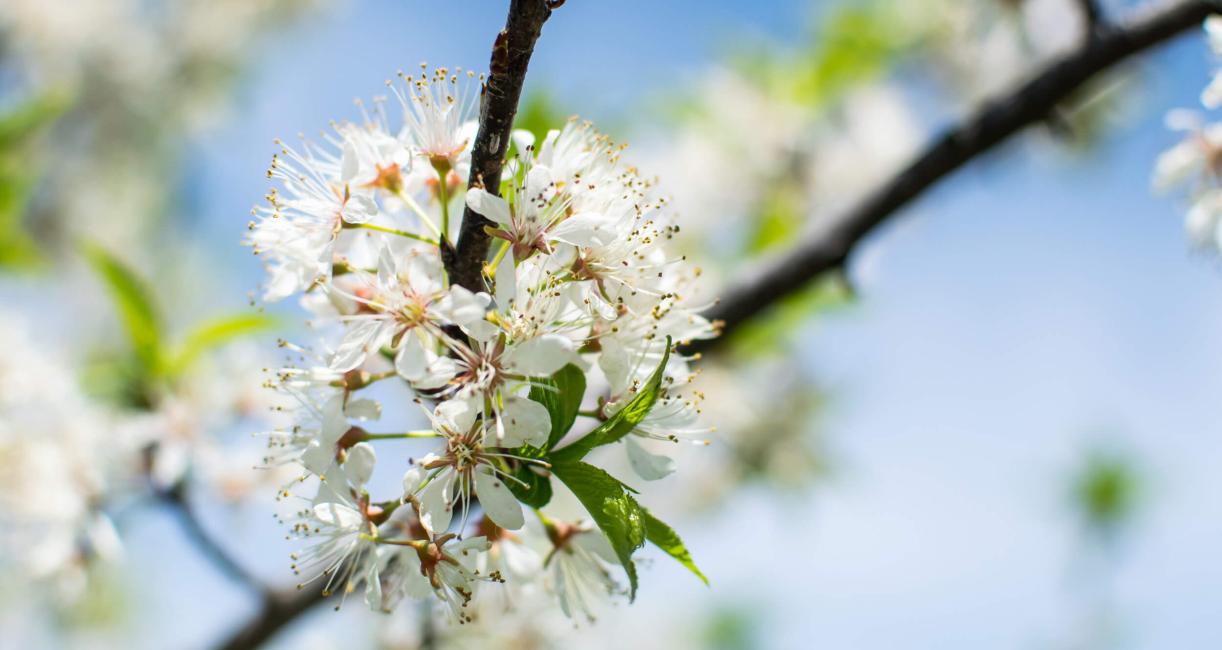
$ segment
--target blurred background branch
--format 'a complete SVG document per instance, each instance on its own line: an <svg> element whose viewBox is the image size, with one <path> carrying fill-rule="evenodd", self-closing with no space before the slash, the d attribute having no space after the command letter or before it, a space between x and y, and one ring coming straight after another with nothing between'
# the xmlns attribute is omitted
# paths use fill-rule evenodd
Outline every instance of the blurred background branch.
<svg viewBox="0 0 1222 650"><path fill-rule="evenodd" d="M789 251L763 263L730 287L707 315L723 323L723 332L728 334L790 294L800 290L817 277L843 265L861 240L930 188L978 156L986 153L1013 135L1048 118L1058 106L1099 73L1173 37L1199 26L1206 16L1219 11L1218 3L1208 0L1191 0L1172 4L1085 43L1079 50L1056 61L1016 90L990 102L960 124L948 129L908 166L882 184L853 209L814 225L813 231ZM723 338L692 342L687 348L699 352L727 339Z"/></svg>
<svg viewBox="0 0 1222 650"><path fill-rule="evenodd" d="M156 490L156 494L174 513L181 524L185 534L200 552L220 571L238 584L258 594L270 598L272 597L256 576L250 572L224 548L206 528L191 502L186 480L180 480L168 488Z"/></svg>

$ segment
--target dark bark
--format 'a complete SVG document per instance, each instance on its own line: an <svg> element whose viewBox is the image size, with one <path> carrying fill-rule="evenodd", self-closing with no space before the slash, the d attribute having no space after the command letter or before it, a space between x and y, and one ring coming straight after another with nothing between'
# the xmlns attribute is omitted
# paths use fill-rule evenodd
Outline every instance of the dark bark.
<svg viewBox="0 0 1222 650"><path fill-rule="evenodd" d="M261 582L230 554L206 529L199 519L187 493L186 483L181 481L167 489L156 491L157 496L172 510L181 525L186 536L201 554L223 573L235 582L262 595L265 591Z"/></svg>
<svg viewBox="0 0 1222 650"><path fill-rule="evenodd" d="M970 161L1029 126L1047 120L1062 103L1095 76L1137 54L1201 24L1207 16L1222 9L1219 2L1208 0L1178 1L1087 40L1078 50L1060 59L1010 93L985 103L977 112L938 137L917 158L848 211L820 222L792 249L745 273L706 315L722 323L725 334L825 273L840 267L863 238L926 191ZM693 342L686 350L692 353L716 345L722 338Z"/></svg>
<svg viewBox="0 0 1222 650"><path fill-rule="evenodd" d="M510 135L531 56L543 25L559 2L544 0L512 0L506 26L497 36L493 46L488 77L481 97L479 127L472 149L470 177L468 187L481 186L494 195L499 195L502 169L510 141ZM462 222L456 245L452 246L446 241L442 246L442 259L451 282L474 292L485 290L481 273L490 247L490 236L484 228L492 223L464 206Z"/></svg>
<svg viewBox="0 0 1222 650"><path fill-rule="evenodd" d="M222 643L216 647L220 650L252 650L259 647L307 611L326 601L317 587L283 594L270 594L264 598L261 608L240 628L234 632ZM358 600L355 605L364 605Z"/></svg>
<svg viewBox="0 0 1222 650"><path fill-rule="evenodd" d="M1087 35L1088 38L1094 38L1102 34L1106 26L1103 12L1098 0L1076 0L1079 9L1085 22Z"/></svg>

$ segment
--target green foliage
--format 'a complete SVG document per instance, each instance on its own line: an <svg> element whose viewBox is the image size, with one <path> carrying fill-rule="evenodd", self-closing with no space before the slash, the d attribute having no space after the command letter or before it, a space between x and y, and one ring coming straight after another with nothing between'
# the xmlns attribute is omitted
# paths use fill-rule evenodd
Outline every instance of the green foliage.
<svg viewBox="0 0 1222 650"><path fill-rule="evenodd" d="M576 366L568 365L531 389L530 398L546 407L552 426L548 442L543 449L523 446L515 454L551 464L551 473L567 486L583 505L610 543L628 576L633 598L639 584L632 553L643 545L647 538L707 582L695 565L677 533L668 526L650 515L632 497L633 489L601 469L580 460L593 448L619 441L644 419L657 401L670 352L669 338L663 357L655 371L625 407L575 443L553 452L551 447L563 439L575 422L586 388L585 374ZM549 503L553 493L549 478L527 463L519 463L513 471L519 482L509 482L510 489L520 501L531 507L540 508Z"/></svg>
<svg viewBox="0 0 1222 650"><path fill-rule="evenodd" d="M202 354L221 347L237 338L263 333L276 328L278 324L276 319L263 314L241 313L216 318L202 324L189 333L170 361L167 369L170 374L179 374L193 364Z"/></svg>
<svg viewBox="0 0 1222 650"><path fill-rule="evenodd" d="M542 508L550 502L553 495L553 491L549 476L538 473L529 466L522 464L512 474L520 482L507 480L506 484L517 499L528 506L537 509Z"/></svg>
<svg viewBox="0 0 1222 650"><path fill-rule="evenodd" d="M721 605L711 614L703 632L704 647L710 650L750 650L760 647L759 636L760 621L758 613L754 611L749 603L740 603L733 606Z"/></svg>
<svg viewBox="0 0 1222 650"><path fill-rule="evenodd" d="M549 450L571 429L576 419L586 388L585 374L580 369L570 363L545 380L535 380L529 395L530 399L541 404L547 409L551 423L551 429L548 441L542 449L530 446L523 446L515 451L516 456L543 459ZM549 478L526 463L519 463L512 475L522 483L511 481L507 484L520 501L534 508L541 508L550 502L553 493Z"/></svg>
<svg viewBox="0 0 1222 650"><path fill-rule="evenodd" d="M87 243L82 245L83 254L108 291L119 313L133 351L141 363L146 374L154 375L161 373L163 358L161 328L161 320L154 306L150 292L142 279L119 259L99 245Z"/></svg>
<svg viewBox="0 0 1222 650"><path fill-rule="evenodd" d="M816 105L834 98L853 85L881 74L910 40L902 21L897 20L889 3L868 2L840 8L826 20L819 31L814 52L808 59L811 63L799 70L794 90L795 98L805 103Z"/></svg>
<svg viewBox="0 0 1222 650"><path fill-rule="evenodd" d="M585 373L573 364L568 364L546 380L535 382L530 391L530 399L539 403L546 407L551 419L551 430L545 450L550 449L562 439L572 427L575 421L583 399L586 387Z"/></svg>
<svg viewBox="0 0 1222 650"><path fill-rule="evenodd" d="M618 411L613 416L579 440L555 452L552 457L558 461L580 460L591 450L596 447L616 442L632 431L648 414L656 402L661 391L661 384L670 353L671 341L668 336L666 350L661 361L649 379L628 404Z"/></svg>
<svg viewBox="0 0 1222 650"><path fill-rule="evenodd" d="M630 599L634 598L638 585L638 576L631 555L644 544L646 537L645 512L626 490L623 483L598 467L575 460L553 464L553 472L575 495L607 538L624 568L630 582Z"/></svg>
<svg viewBox="0 0 1222 650"><path fill-rule="evenodd" d="M65 631L71 631L79 634L93 632L113 632L127 627L136 611L130 584L127 577L119 568L105 562L95 561L84 564L89 586L79 599L55 600L52 610L55 622Z"/></svg>
<svg viewBox="0 0 1222 650"><path fill-rule="evenodd" d="M541 143L549 131L559 125L564 124L566 118L552 96L547 91L535 91L523 100L515 117L514 128L529 131L536 137L536 143Z"/></svg>
<svg viewBox="0 0 1222 650"><path fill-rule="evenodd" d="M28 204L40 174L36 153L36 147L46 129L55 122L68 106L67 98L54 92L33 99L0 117L0 268L11 269L31 268L41 262L36 245L22 223Z"/></svg>
<svg viewBox="0 0 1222 650"><path fill-rule="evenodd" d="M752 223L754 227L749 237L746 253L752 257L792 243L805 222L803 188L795 183L777 183L775 189L769 192L760 206L756 218Z"/></svg>
<svg viewBox="0 0 1222 650"><path fill-rule="evenodd" d="M699 570L678 534L669 526L655 517L649 512L642 508L641 512L645 523L647 540L658 547L691 571L708 586L708 578Z"/></svg>
<svg viewBox="0 0 1222 650"><path fill-rule="evenodd" d="M109 294L123 325L129 344L128 354L112 355L99 361L86 371L85 383L95 394L121 404L137 408L148 408L153 405L159 387L182 376L205 354L229 343L238 338L265 332L277 327L277 320L265 315L244 313L222 316L208 321L191 330L180 345L174 346L167 343L160 313L149 287L139 275L119 258L97 244L82 243L82 253Z"/></svg>
<svg viewBox="0 0 1222 650"><path fill-rule="evenodd" d="M1135 511L1140 493L1140 480L1138 471L1131 460L1125 455L1115 451L1095 451L1090 454L1073 482L1073 501L1083 520L1089 529L1106 536L1113 533L1130 519Z"/></svg>

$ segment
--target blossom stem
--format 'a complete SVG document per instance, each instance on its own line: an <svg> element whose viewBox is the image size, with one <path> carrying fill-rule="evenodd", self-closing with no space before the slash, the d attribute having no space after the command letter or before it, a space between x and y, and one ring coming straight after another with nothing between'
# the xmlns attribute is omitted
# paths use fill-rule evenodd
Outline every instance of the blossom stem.
<svg viewBox="0 0 1222 650"><path fill-rule="evenodd" d="M428 544L428 542L424 540L408 540L388 539L377 537L369 540L379 544L411 547L417 549L419 549Z"/></svg>
<svg viewBox="0 0 1222 650"><path fill-rule="evenodd" d="M508 241L503 241L498 251L489 265L491 277L495 278L495 273L500 264L507 252L511 248L511 243Z"/></svg>
<svg viewBox="0 0 1222 650"><path fill-rule="evenodd" d="M360 224L345 224L345 227L352 228L360 228L404 237L423 242L434 246L438 246L438 242L423 236L403 230L381 226L375 224L365 223Z"/></svg>
<svg viewBox="0 0 1222 650"><path fill-rule="evenodd" d="M443 237L441 232L433 221L415 200L408 194L404 190L400 189L396 194L400 199L404 201L407 205L421 220L425 225L437 235L439 239ZM437 246L437 241L432 243Z"/></svg>
<svg viewBox="0 0 1222 650"><path fill-rule="evenodd" d="M449 241L449 193L446 180L446 174L439 169L439 174L438 195L441 206L441 230L440 239L443 241Z"/></svg>
<svg viewBox="0 0 1222 650"><path fill-rule="evenodd" d="M402 439L427 438L438 437L441 435L431 430L419 430L414 431L387 433L365 433L362 438L364 441L373 440Z"/></svg>

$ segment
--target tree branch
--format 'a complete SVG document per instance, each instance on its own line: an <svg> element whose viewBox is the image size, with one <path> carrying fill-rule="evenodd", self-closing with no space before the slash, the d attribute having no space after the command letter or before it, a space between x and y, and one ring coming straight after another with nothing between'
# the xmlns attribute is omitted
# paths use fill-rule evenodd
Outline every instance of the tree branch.
<svg viewBox="0 0 1222 650"><path fill-rule="evenodd" d="M1086 26L1086 34L1088 39L1092 39L1097 37L1103 33L1106 25L1102 9L1099 4L1099 0L1075 0Z"/></svg>
<svg viewBox="0 0 1222 650"><path fill-rule="evenodd" d="M261 581L233 558L213 537L205 528L199 519L187 495L185 482L179 481L169 488L157 491L157 496L175 512L185 534L198 550L222 572L235 582L262 595L266 590Z"/></svg>
<svg viewBox="0 0 1222 650"><path fill-rule="evenodd" d="M493 46L488 77L481 96L479 127L473 146L468 187L483 186L490 194L499 195L502 167L509 147L511 131L530 59L543 25L553 10L563 4L554 0L511 0L506 26L497 36ZM485 290L481 273L490 245L490 236L484 228L492 223L465 207L456 248L445 242L441 243L442 259L451 282L474 292Z"/></svg>
<svg viewBox="0 0 1222 650"><path fill-rule="evenodd" d="M746 273L706 315L723 323L723 332L730 332L750 318L804 287L811 280L844 264L856 245L887 219L968 162L985 153L1028 126L1044 121L1063 102L1094 76L1147 49L1200 25L1208 15L1222 11L1222 6L1215 0L1179 1L1087 40L1078 50L1048 65L1044 70L1007 95L986 103L972 116L935 139L924 153L848 211L815 224L813 231L789 251ZM725 338L693 342L686 350L700 351Z"/></svg>
<svg viewBox="0 0 1222 650"><path fill-rule="evenodd" d="M264 598L262 608L241 627L234 632L221 644L217 646L217 650L254 650L273 637L283 628L311 609L325 601L325 598L317 588L312 588L280 594L270 593Z"/></svg>

